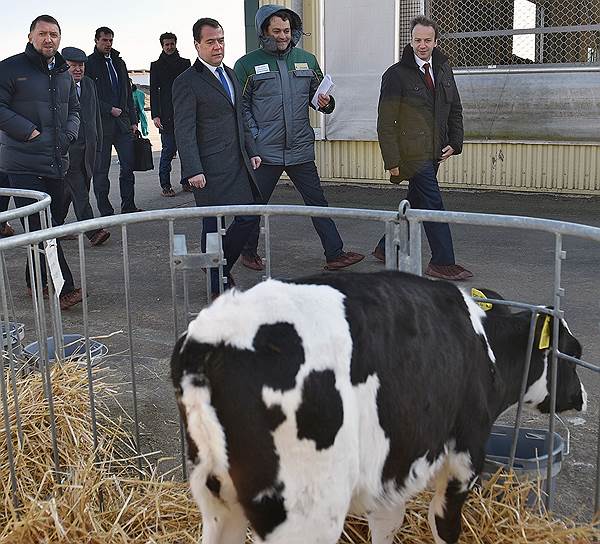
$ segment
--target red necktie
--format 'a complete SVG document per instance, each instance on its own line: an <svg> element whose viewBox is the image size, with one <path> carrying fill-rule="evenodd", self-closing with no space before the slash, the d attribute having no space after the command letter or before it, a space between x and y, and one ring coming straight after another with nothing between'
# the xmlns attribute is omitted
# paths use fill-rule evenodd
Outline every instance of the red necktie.
<svg viewBox="0 0 600 544"><path fill-rule="evenodd" d="M435 91L434 85L430 72L430 64L428 63L424 63L423 66L425 73L425 77L424 77L427 88L434 93Z"/></svg>

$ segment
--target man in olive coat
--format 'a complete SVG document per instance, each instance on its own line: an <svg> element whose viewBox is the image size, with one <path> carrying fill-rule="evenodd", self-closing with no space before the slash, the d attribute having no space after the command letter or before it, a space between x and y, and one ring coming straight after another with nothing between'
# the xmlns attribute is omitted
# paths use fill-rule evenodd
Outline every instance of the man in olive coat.
<svg viewBox="0 0 600 544"><path fill-rule="evenodd" d="M439 164L450 157L461 153L464 137L461 102L448 59L437 47L439 31L436 22L423 16L418 16L411 21L411 43L405 47L401 60L389 68L382 77L377 123L378 138L386 170L390 171L392 182L399 183L404 179L409 179L408 200L413 208L440 210L444 209L437 179ZM456 263L449 224L425 222L424 226L431 250L431 260L425 272L429 276L450 280L464 280L472 277L472 273ZM385 243L383 237L372 254L380 260L385 260Z"/></svg>
<svg viewBox="0 0 600 544"><path fill-rule="evenodd" d="M223 65L224 49L224 32L218 21L210 18L201 18L193 25L193 35L198 58L193 65L177 77L173 85L173 96L175 135L179 150L183 178L188 178L197 206L205 206L253 204L258 191L253 171L261 165L251 133L244 121L241 106L242 91L232 70ZM232 286L231 269L237 260L256 219L249 216L236 216L228 229L224 241L224 252L227 264L223 267L228 289ZM213 217L203 219L202 250L206 251L206 233L217 231L217 220ZM212 292L216 295L219 290L215 271L212 272Z"/></svg>

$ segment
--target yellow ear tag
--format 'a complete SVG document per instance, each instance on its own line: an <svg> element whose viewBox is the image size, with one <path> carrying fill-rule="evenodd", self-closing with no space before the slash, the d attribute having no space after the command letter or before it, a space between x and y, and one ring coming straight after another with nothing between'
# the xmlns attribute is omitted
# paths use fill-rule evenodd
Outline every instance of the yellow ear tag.
<svg viewBox="0 0 600 544"><path fill-rule="evenodd" d="M488 302L476 301L476 305L477 303L484 311L488 311L492 309L493 305L492 304ZM471 296L473 297L482 298L486 298L485 294L479 290L475 288L471 288Z"/></svg>
<svg viewBox="0 0 600 544"><path fill-rule="evenodd" d="M538 347L540 350L550 348L550 332L551 316L546 314L544 321L541 332Z"/></svg>

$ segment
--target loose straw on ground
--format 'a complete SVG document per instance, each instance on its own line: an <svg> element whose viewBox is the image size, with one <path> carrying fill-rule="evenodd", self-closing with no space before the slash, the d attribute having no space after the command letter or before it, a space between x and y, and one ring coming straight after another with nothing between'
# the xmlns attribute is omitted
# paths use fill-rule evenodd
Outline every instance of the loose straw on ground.
<svg viewBox="0 0 600 544"><path fill-rule="evenodd" d="M143 479L139 477L132 442L124 420L109 415L108 404L114 404L114 389L105 370L94 369L99 439L99 451L94 455L90 418L86 370L78 364L66 361L51 368L61 473L54 475L48 411L40 375L36 372L20 377L17 385L23 432L23 445L17 442L13 397L9 397L9 411L18 482L19 509L15 510L12 503L3 415L0 415L0 491L3 497L0 507L0 544L31 544L45 542L62 542L72 544L175 543L180 544L197 543L201 531L199 511L190 496L187 484L159 475L159 468L145 459ZM590 524L579 525L572 521L552 518L541 511L528 510L525 506L528 494L537 490L533 484L516 482L510 475L501 479L496 474L484 488L474 490L463 511L463 532L460 543L495 544L582 544L600 539L600 532ZM429 544L434 542L426 520L430 494L424 493L410 503L403 526L395 540L404 544ZM349 517L339 544L361 544L370 542L365 519Z"/></svg>

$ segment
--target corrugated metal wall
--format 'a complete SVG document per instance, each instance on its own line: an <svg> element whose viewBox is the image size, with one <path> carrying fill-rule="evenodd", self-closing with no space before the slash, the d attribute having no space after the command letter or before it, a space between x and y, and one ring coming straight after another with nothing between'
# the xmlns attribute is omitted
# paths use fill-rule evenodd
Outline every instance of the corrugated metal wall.
<svg viewBox="0 0 600 544"><path fill-rule="evenodd" d="M600 195L600 145L595 143L523 142L499 141L466 141L462 154L447 161L442 167L438 177L442 186L449 187L517 191L529 191L576 194L591 194ZM316 141L317 165L323 180L381 183L387 180L377 142L365 141ZM320 32L320 0L303 0L303 17L305 30L311 34L303 39L302 46L319 57ZM293 9L296 3L292 0L277 0L279 4ZM260 0L260 4L272 3L273 0ZM319 122L314 116L315 125Z"/></svg>
<svg viewBox="0 0 600 544"><path fill-rule="evenodd" d="M466 142L462 154L452 158L442 165L439 175L440 184L445 187L583 194L600 194L600 148L597 144L547 143L511 143L499 142ZM389 178L384 170L377 142L335 141L321 141L316 143L317 163L322 179L328 180L381 183Z"/></svg>

